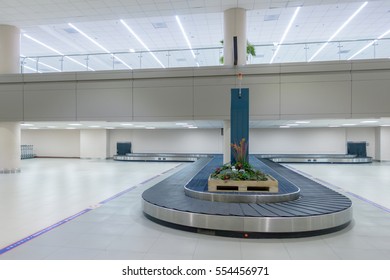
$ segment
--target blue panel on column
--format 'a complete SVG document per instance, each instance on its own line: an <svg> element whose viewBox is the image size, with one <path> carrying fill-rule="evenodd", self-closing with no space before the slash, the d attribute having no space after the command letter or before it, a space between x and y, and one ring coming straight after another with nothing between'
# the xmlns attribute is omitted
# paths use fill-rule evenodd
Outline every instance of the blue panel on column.
<svg viewBox="0 0 390 280"><path fill-rule="evenodd" d="M243 88L241 89L231 89L231 143L235 143L237 144L244 138L249 146L249 88ZM231 154L231 163L234 164L235 162L233 156L233 151Z"/></svg>

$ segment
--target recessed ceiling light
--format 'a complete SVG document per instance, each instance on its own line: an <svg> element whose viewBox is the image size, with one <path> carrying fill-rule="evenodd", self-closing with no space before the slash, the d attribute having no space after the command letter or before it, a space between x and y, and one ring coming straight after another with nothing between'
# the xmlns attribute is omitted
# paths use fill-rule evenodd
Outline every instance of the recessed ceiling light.
<svg viewBox="0 0 390 280"><path fill-rule="evenodd" d="M40 128L37 127L30 127L27 129L36 130Z"/></svg>
<svg viewBox="0 0 390 280"><path fill-rule="evenodd" d="M124 26L136 39L152 56L162 67L162 68L166 68L162 62L155 56L155 54L151 52L151 51L148 47L141 39L127 24L123 19L120 19L120 21Z"/></svg>
<svg viewBox="0 0 390 280"><path fill-rule="evenodd" d="M157 129L154 127L146 127L146 129Z"/></svg>
<svg viewBox="0 0 390 280"><path fill-rule="evenodd" d="M146 126L142 125L135 125L136 128L144 128Z"/></svg>
<svg viewBox="0 0 390 280"><path fill-rule="evenodd" d="M91 128L99 128L102 126L96 125L92 125L87 127Z"/></svg>
<svg viewBox="0 0 390 280"><path fill-rule="evenodd" d="M326 47L341 31L341 30L345 28L348 24L368 3L369 2L365 2L359 7L360 8L353 13L342 25L322 46L321 48L317 50L314 54L308 61L310 62Z"/></svg>
<svg viewBox="0 0 390 280"><path fill-rule="evenodd" d="M379 121L375 120L364 120L366 121L361 121L361 123L376 123Z"/></svg>
<svg viewBox="0 0 390 280"><path fill-rule="evenodd" d="M74 127L66 127L66 129L73 130L77 128Z"/></svg>
<svg viewBox="0 0 390 280"><path fill-rule="evenodd" d="M291 123L293 124L286 124L286 126L299 126L299 124L295 123Z"/></svg>
<svg viewBox="0 0 390 280"><path fill-rule="evenodd" d="M362 52L366 49L373 45L379 40L386 36L386 35L390 33L390 30L387 31L381 35L376 39L372 41L366 45L361 49L349 58L347 59L350 60Z"/></svg>
<svg viewBox="0 0 390 280"><path fill-rule="evenodd" d="M82 124L78 123L72 123L67 125L74 126L82 126Z"/></svg>
<svg viewBox="0 0 390 280"><path fill-rule="evenodd" d="M195 126L188 126L189 129L197 129L199 127Z"/></svg>
<svg viewBox="0 0 390 280"><path fill-rule="evenodd" d="M278 42L277 47L271 59L270 63L274 63L273 62L276 56L279 51L281 45L284 41L294 21L297 16L300 9L300 7L297 7L287 27L284 32L280 41Z"/></svg>
<svg viewBox="0 0 390 280"><path fill-rule="evenodd" d="M129 123L123 123L120 125L125 126L133 126L133 124Z"/></svg>
<svg viewBox="0 0 390 280"><path fill-rule="evenodd" d="M186 34L186 33L182 24L179 17L176 15L175 17L180 29L185 40L191 52L194 59L196 58L196 56L192 48L192 46L187 35Z"/></svg>
<svg viewBox="0 0 390 280"><path fill-rule="evenodd" d="M330 125L327 127L332 128L339 128L341 126L335 125Z"/></svg>
<svg viewBox="0 0 390 280"><path fill-rule="evenodd" d="M58 128L56 126L47 126L47 128L51 129Z"/></svg>
<svg viewBox="0 0 390 280"><path fill-rule="evenodd" d="M105 129L110 129L111 130L116 128L113 127L105 127Z"/></svg>
<svg viewBox="0 0 390 280"><path fill-rule="evenodd" d="M346 123L348 124L342 124L342 126L356 126L356 124Z"/></svg>
<svg viewBox="0 0 390 280"><path fill-rule="evenodd" d="M26 34L23 34L23 36L33 41L58 54L68 59L77 64L82 65L80 66L85 67L87 66L74 59L68 56L66 56L62 53L46 44ZM86 68L89 70L95 71L95 70L89 67Z"/></svg>
<svg viewBox="0 0 390 280"><path fill-rule="evenodd" d="M311 122L309 121L297 121L294 123L301 124L308 124Z"/></svg>
<svg viewBox="0 0 390 280"><path fill-rule="evenodd" d="M82 35L94 44L107 53L111 54L111 56L130 69L132 69L132 67L128 65L128 64L118 57L111 52L100 44L95 40L93 39L81 30L75 26L71 23L69 23L67 24L76 30Z"/></svg>
<svg viewBox="0 0 390 280"><path fill-rule="evenodd" d="M129 49L129 52L134 53L135 53L135 49L131 49L133 48Z"/></svg>
<svg viewBox="0 0 390 280"><path fill-rule="evenodd" d="M187 124L189 123L176 123L176 125L185 126L189 125Z"/></svg>
<svg viewBox="0 0 390 280"><path fill-rule="evenodd" d="M21 126L26 127L30 127L34 126L34 124L24 123L20 124Z"/></svg>
<svg viewBox="0 0 390 280"><path fill-rule="evenodd" d="M384 124L386 125L381 125L381 127L390 127L390 124Z"/></svg>

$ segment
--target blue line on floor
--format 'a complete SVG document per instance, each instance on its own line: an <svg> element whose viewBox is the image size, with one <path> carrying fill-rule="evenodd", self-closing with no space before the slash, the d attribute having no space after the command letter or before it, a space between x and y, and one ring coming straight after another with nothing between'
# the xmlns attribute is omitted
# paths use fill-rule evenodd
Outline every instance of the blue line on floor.
<svg viewBox="0 0 390 280"><path fill-rule="evenodd" d="M390 213L390 209L386 207L374 202L363 197L351 192L345 192L348 194L354 197L371 205L385 211L385 212Z"/></svg>
<svg viewBox="0 0 390 280"><path fill-rule="evenodd" d="M95 209L94 207L89 207L71 216L52 225L37 232L18 241L8 246L1 249L0 250L0 255L1 255L21 245L54 229L86 213ZM127 189L105 200L104 200L97 205L101 206L103 204L104 204L133 190L137 187L135 186L132 187ZM140 184L143 184L154 179L155 178L159 177L161 175L157 175Z"/></svg>
<svg viewBox="0 0 390 280"><path fill-rule="evenodd" d="M100 202L99 204L104 204L110 201L127 193L128 192L129 192L135 189L136 187L134 186L121 192L107 199Z"/></svg>
<svg viewBox="0 0 390 280"><path fill-rule="evenodd" d="M154 176L140 183L141 185L145 184L150 181L160 176L160 174L155 176Z"/></svg>
<svg viewBox="0 0 390 280"><path fill-rule="evenodd" d="M84 214L92 210L93 209L86 209L78 213L58 222L33 234L22 239L4 248L0 249L0 255L9 251L33 239L50 231Z"/></svg>

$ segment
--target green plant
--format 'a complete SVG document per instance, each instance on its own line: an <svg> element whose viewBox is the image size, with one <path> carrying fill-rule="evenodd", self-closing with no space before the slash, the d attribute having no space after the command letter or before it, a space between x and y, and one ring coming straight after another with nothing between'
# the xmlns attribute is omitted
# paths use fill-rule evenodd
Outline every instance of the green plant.
<svg viewBox="0 0 390 280"><path fill-rule="evenodd" d="M248 164L247 157L247 150L248 146L246 142L245 138L242 138L238 145L235 143L231 144L234 159L236 164L238 163L241 164Z"/></svg>
<svg viewBox="0 0 390 280"><path fill-rule="evenodd" d="M247 42L247 47L246 49L247 59L248 61L249 56L256 56L256 51L254 45L252 44L248 41ZM224 56L221 56L219 60L220 64L224 64ZM224 43L224 40L220 40L220 42L223 46Z"/></svg>
<svg viewBox="0 0 390 280"><path fill-rule="evenodd" d="M215 179L226 180L231 180L244 181L248 180L259 181L264 181L268 180L266 174L258 170L255 170L248 164L243 165L241 169L237 169L236 166L233 166L229 164L226 164L221 167L219 167L211 174L211 178Z"/></svg>

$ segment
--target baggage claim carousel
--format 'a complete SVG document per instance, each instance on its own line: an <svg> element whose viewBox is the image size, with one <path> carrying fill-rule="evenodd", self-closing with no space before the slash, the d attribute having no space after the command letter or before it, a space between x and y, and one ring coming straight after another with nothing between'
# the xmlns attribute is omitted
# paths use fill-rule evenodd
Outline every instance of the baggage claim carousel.
<svg viewBox="0 0 390 280"><path fill-rule="evenodd" d="M277 162L276 157L255 155L250 155L250 163L253 167L271 175L279 182L279 189L278 193L240 192L208 192L207 187L208 177L217 167L222 165L222 155L133 154L125 156L116 156L114 160L139 161L193 161L193 163L150 188L142 193L143 203L143 210L146 217L153 221L163 225L183 230L214 235L247 238L270 238L303 237L324 234L340 230L348 226L352 219L352 201L345 196L283 166Z"/></svg>

